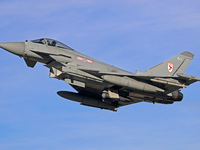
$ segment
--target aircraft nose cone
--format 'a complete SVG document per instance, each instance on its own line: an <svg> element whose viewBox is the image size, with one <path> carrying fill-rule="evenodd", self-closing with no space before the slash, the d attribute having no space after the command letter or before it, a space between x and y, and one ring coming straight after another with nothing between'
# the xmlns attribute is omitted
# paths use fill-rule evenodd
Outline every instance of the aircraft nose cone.
<svg viewBox="0 0 200 150"><path fill-rule="evenodd" d="M6 43L0 43L0 47L6 50L7 51L8 51L14 54L19 56L23 56L25 49L25 43L23 42L10 42Z"/></svg>

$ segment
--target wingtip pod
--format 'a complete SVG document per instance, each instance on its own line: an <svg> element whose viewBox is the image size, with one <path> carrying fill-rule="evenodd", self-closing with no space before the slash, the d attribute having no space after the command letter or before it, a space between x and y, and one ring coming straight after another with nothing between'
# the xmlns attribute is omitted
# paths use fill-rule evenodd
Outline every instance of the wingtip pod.
<svg viewBox="0 0 200 150"><path fill-rule="evenodd" d="M193 53L186 51L180 54L186 56L187 56L193 59L194 55Z"/></svg>
<svg viewBox="0 0 200 150"><path fill-rule="evenodd" d="M179 73L176 75L186 80L191 81L196 81L194 82L199 81L200 81L200 77L189 75L181 73Z"/></svg>

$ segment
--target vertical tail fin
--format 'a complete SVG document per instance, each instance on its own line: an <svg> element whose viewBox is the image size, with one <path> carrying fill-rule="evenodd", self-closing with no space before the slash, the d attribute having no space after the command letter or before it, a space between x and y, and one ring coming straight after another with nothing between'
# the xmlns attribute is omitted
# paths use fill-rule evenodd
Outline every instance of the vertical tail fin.
<svg viewBox="0 0 200 150"><path fill-rule="evenodd" d="M156 66L151 68L150 69L145 71L144 73L146 73L151 75L170 76L177 76L177 73L184 73L189 65L194 56L192 53L186 51L182 53Z"/></svg>

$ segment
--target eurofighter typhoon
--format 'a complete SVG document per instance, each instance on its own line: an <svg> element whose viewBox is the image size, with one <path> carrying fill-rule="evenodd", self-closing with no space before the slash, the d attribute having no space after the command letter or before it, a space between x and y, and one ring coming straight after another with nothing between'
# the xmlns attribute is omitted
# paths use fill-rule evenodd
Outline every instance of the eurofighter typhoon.
<svg viewBox="0 0 200 150"><path fill-rule="evenodd" d="M196 81L200 81L199 77L184 74L187 68L194 56L192 53L186 51L154 67L143 72L137 70L135 74L130 72L120 69L102 62L80 53L60 42L52 39L44 38L23 42L16 42L0 43L0 47L18 56L23 57L28 67L34 67L37 62L43 63L50 69L49 76L64 81L72 86L78 93L67 91L58 91L57 94L62 97L74 101L79 102L83 105L116 111L118 107L145 101L146 102L166 104L172 104L183 99L183 95L180 91L180 89L185 88Z"/></svg>

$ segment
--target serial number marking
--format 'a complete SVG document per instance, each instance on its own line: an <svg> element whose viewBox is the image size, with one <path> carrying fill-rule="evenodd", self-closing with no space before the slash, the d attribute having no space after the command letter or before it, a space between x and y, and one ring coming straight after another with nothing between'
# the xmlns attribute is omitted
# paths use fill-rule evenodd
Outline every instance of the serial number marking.
<svg viewBox="0 0 200 150"><path fill-rule="evenodd" d="M177 57L178 62L179 61L183 61L183 58L179 57Z"/></svg>

